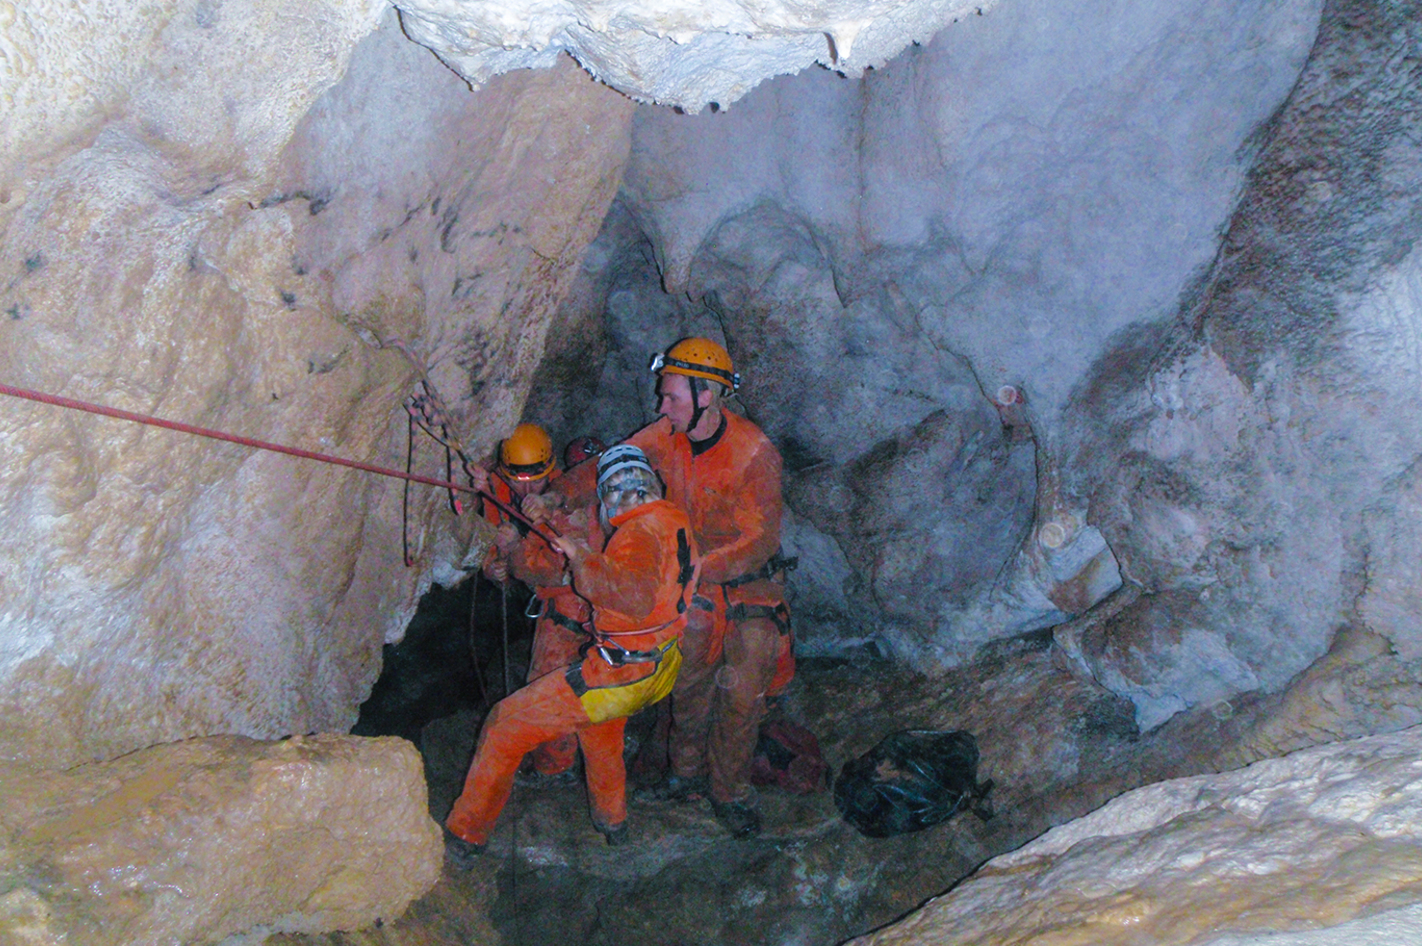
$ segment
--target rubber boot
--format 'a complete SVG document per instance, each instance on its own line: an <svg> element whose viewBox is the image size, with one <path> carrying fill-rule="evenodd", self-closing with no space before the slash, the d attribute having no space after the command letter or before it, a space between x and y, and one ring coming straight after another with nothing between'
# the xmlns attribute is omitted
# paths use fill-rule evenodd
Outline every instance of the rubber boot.
<svg viewBox="0 0 1422 946"><path fill-rule="evenodd" d="M757 809L744 801L717 802L713 797L710 802L718 822L730 833L733 838L742 839L754 837L760 834L762 827L761 819Z"/></svg>

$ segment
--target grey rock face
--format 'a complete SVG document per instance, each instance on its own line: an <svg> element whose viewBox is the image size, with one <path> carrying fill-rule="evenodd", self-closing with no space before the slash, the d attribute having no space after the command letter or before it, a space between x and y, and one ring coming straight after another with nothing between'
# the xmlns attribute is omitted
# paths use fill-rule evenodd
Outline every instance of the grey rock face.
<svg viewBox="0 0 1422 946"><path fill-rule="evenodd" d="M693 331L725 339L745 378L742 403L782 449L798 533L836 545L853 574L831 583L796 575L797 607L817 616L808 643L825 651L871 638L906 658L954 664L991 639L1045 627L1081 613L1120 585L1119 565L1074 465L1081 436L1071 393L1131 326L1159 323L1212 258L1260 139L1254 133L1293 85L1312 42L1320 3L1095 4L1069 9L1030 0L974 17L855 83L822 71L768 82L724 115L683 116L641 109L617 221L607 225L586 273L587 301L562 315L570 325L604 324L602 375L583 390L630 405L620 427L609 412L593 415L616 432L633 428L651 401L645 354ZM1161 530L1159 541L1189 553L1192 535ZM565 423L532 403L529 419ZM596 319L594 300L606 300L605 324ZM1242 671L1225 688L1253 684Z"/></svg>
<svg viewBox="0 0 1422 946"><path fill-rule="evenodd" d="M1071 425L1083 433L1070 487L1085 495L1128 574L1152 593L1111 623L1095 658L1098 677L1135 700L1142 726L1152 726L1180 707L1250 689L1277 691L1324 653L1339 627L1357 622L1390 639L1403 661L1416 656L1417 613L1403 572L1415 575L1415 462L1422 444L1416 429L1419 324L1417 235L1422 231L1422 153L1416 146L1421 107L1416 79L1422 23L1412 8L1345 2L1328 5L1310 65L1273 125L1217 261L1178 323L1152 340L1153 358L1136 359L1124 344L1098 362L1096 376L1076 400Z"/></svg>

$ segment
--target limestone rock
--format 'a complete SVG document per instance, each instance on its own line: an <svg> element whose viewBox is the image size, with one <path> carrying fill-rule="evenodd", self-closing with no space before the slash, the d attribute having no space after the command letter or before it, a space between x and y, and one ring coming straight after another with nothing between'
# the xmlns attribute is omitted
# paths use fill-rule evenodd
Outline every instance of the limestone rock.
<svg viewBox="0 0 1422 946"><path fill-rule="evenodd" d="M296 17L282 2L223 4L214 0L185 0L162 4L130 4L105 0L34 0L0 5L0 53L8 65L0 81L0 215L15 208L59 160L89 148L107 136L109 148L138 159L149 149L186 168L170 167L168 171L208 177L197 189L216 183L239 184L246 173L259 173L280 151L313 99L340 77L355 45L377 26L384 6L379 0L317 0ZM114 130L127 124L145 147L130 150Z"/></svg>
<svg viewBox="0 0 1422 946"><path fill-rule="evenodd" d="M122 102L99 102L91 129L48 151L16 129L24 180L0 206L0 376L7 382L394 468L405 462L404 399L415 391L416 366L394 346L397 338L438 384L476 456L516 423L549 320L615 190L627 149L631 104L565 60L558 68L501 77L477 93L401 32L392 12L382 25L360 3L290 15L287 6L197 4L183 5L134 55L145 76ZM377 675L381 643L398 638L429 582L455 578L472 529L435 489L415 488L409 514L413 569L401 562L402 489L390 480L7 399L0 407L0 503L9 529L0 567L0 755L60 767L215 731L263 738L348 728ZM444 475L444 451L426 440L415 460L417 472ZM105 43L92 50L94 69L120 54Z"/></svg>
<svg viewBox="0 0 1422 946"><path fill-rule="evenodd" d="M855 941L863 946L935 942L972 946L992 944L1174 944L1216 942L1220 935L1328 926L1422 900L1422 861L1417 854L1422 818L1422 787L1417 760L1422 750L1422 730L1413 730L1310 749L1226 774L1166 781L1127 793L1089 815L1052 830L1018 851L993 859L968 880L899 924ZM1326 938L1320 942L1341 943L1353 940ZM1246 937L1223 942L1254 942Z"/></svg>
<svg viewBox="0 0 1422 946"><path fill-rule="evenodd" d="M1420 413L1415 352L1422 334L1421 275L1422 150L1417 147L1422 102L1411 76L1394 68L1398 51L1422 43L1422 22L1416 10L1341 1L1327 6L1309 66L1274 123L1216 263L1187 300L1179 323L1142 331L1106 354L1078 395L1069 425L1081 439L1068 487L1089 501L1123 569L1148 592L1107 627L1096 678L1136 702L1140 724L1148 728L1188 705L1207 705L1245 691L1280 692L1326 654L1343 628L1390 640L1396 656L1390 671L1378 660L1366 674L1379 683L1377 712L1344 707L1341 717L1405 718L1416 709L1417 612L1415 467L1422 440L1410 419ZM1356 672L1336 686L1361 699ZM1334 82L1344 68L1353 78L1345 89ZM1309 689L1327 686L1314 674Z"/></svg>
<svg viewBox="0 0 1422 946"><path fill-rule="evenodd" d="M728 107L762 80L819 64L852 75L881 64L912 42L922 41L961 17L991 9L996 0L818 0L814 3L676 0L651 6L626 0L553 0L511 13L503 4L489 0L404 0L399 5L405 30L476 85L508 70L551 65L562 51L571 54L598 79L634 98L699 112L708 102Z"/></svg>
<svg viewBox="0 0 1422 946"><path fill-rule="evenodd" d="M398 916L436 883L443 860L442 833L426 813L426 791L419 754L403 739L298 735L278 743L260 743L238 737L216 737L154 747L108 762L57 772L15 764L0 765L0 792L7 800L0 814L0 942L36 944L83 943L94 946L213 942L246 930L309 932L357 928Z"/></svg>
<svg viewBox="0 0 1422 946"><path fill-rule="evenodd" d="M1213 257L1253 156L1252 135L1285 98L1309 52L1320 2L1107 3L1086 8L1023 0L966 19L856 81L818 70L765 82L728 113L691 116L639 109L621 203L584 266L601 274L602 292L559 319L580 328L568 352L593 351L601 370L566 379L586 392L555 411L596 400L625 405L620 418L602 406L590 418L614 435L638 426L651 400L645 354L691 332L725 339L746 380L740 397L747 413L770 433L786 458L786 498L809 545L835 544L854 574L828 584L797 575L797 606L827 620L807 641L825 653L871 640L908 660L942 664L967 659L982 642L1065 621L1108 593L1122 577L1101 515L1078 485L1077 467L1115 464L1119 449L1084 458L1063 413L1090 368L1129 326L1170 317L1182 290ZM1019 435L1025 423L1035 432L1039 453L1061 469L1061 502L1044 502L1033 444ZM996 397L1005 388L1022 394L1010 421ZM574 434L571 419L543 414L536 400L530 414Z"/></svg>

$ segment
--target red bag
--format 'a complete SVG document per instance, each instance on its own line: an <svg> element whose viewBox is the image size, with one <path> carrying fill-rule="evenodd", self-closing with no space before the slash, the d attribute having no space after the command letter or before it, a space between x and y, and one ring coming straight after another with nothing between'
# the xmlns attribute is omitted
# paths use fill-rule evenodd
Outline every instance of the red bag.
<svg viewBox="0 0 1422 946"><path fill-rule="evenodd" d="M755 753L751 765L751 782L758 786L775 786L794 794L808 794L824 790L827 786L828 765L822 757L817 739L814 734L804 727L785 719L771 719L762 724Z"/></svg>

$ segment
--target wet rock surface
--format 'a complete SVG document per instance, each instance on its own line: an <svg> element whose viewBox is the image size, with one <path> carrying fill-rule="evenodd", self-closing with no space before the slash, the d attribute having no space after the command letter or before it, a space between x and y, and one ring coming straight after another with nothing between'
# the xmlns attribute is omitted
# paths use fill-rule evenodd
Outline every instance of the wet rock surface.
<svg viewBox="0 0 1422 946"><path fill-rule="evenodd" d="M147 749L116 760L57 772L11 763L0 764L0 829L0 942L44 945L81 942L95 946L214 942L243 933L254 943L273 931L317 932L360 928L394 919L437 882L443 853L439 830L426 814L427 796L417 752L406 741L328 735L261 743L239 737L214 737Z"/></svg>
<svg viewBox="0 0 1422 946"><path fill-rule="evenodd" d="M771 942L835 943L893 920L945 889L984 861L1155 777L1210 770L1219 764L1219 719L1204 713L1151 738L1137 737L1130 703L1060 670L1048 636L1037 635L993 646L972 666L942 677L907 676L887 663L808 660L777 712L814 730L834 771L893 731L908 728L967 729L976 735L982 755L979 777L994 779L992 821L964 815L918 833L882 839L867 839L841 820L828 791L798 797L767 787L758 791L767 829L753 841L730 840L705 801L677 804L631 801L631 845L608 848L589 822L582 785L551 787L518 786L484 857L468 875L446 868L445 881L405 917L381 930L364 930L358 942L374 944L436 944L497 933L501 941L666 944L700 941L749 944ZM461 786L482 714L475 708L425 725L421 739L433 815L443 816ZM631 727L640 738L645 720Z"/></svg>
<svg viewBox="0 0 1422 946"><path fill-rule="evenodd" d="M1109 787L1078 788L1089 777L1119 779L1109 771L1126 757L1135 740L1128 706L1098 688L1084 687L1053 667L1047 641L1038 637L959 676L937 679L902 677L890 665L808 661L777 712L810 724L834 770L891 731L906 728L968 728L977 734L984 755L980 776L995 779L996 817L987 823L966 815L918 833L871 841L843 822L828 791L800 796L769 788L758 789L766 830L756 839L738 842L727 835L704 800L685 803L630 802L631 844L609 848L589 821L582 784L557 787L518 786L482 860L466 875L446 867L445 885L472 892L470 903L458 905L440 888L384 930L364 930L361 942L388 944L460 942L446 935L486 935L490 923L504 942L679 943L838 942L903 914L965 874L992 854L1016 846L1056 822L1095 805ZM433 815L442 816L460 789L481 716L470 710L429 723L421 735ZM1014 737L1006 722L1030 706L1038 724ZM432 920L435 902L443 918ZM312 942L296 936L280 942Z"/></svg>
<svg viewBox="0 0 1422 946"><path fill-rule="evenodd" d="M1073 673L1070 656L1051 633L1040 632L988 645L970 665L940 676L912 675L889 661L807 659L776 713L810 726L834 772L891 732L913 728L971 731L981 748L980 779L992 779L993 819L984 822L966 813L916 834L867 839L842 821L828 792L796 797L769 787L758 790L767 829L755 841L731 841L704 802L681 804L630 802L631 845L609 849L588 819L582 785L518 786L485 857L467 874L446 867L441 883L395 923L333 938L283 937L277 943L359 943L363 946L433 946L437 944L577 941L640 944L796 942L834 944L894 921L974 872L982 863L1099 807L1122 793L1156 781L1228 770L1300 748L1417 722L1404 687L1389 710L1374 694L1396 686L1386 645L1369 634L1341 634L1329 656L1277 695L1256 694L1186 710L1146 735L1138 732L1132 703ZM483 713L474 706L423 725L420 737L433 817L442 817L460 788ZM639 717L629 729L629 757L650 731L650 721ZM1332 924L1350 915L1344 910L1317 919ZM1406 903L1406 898L1379 900L1379 908Z"/></svg>

